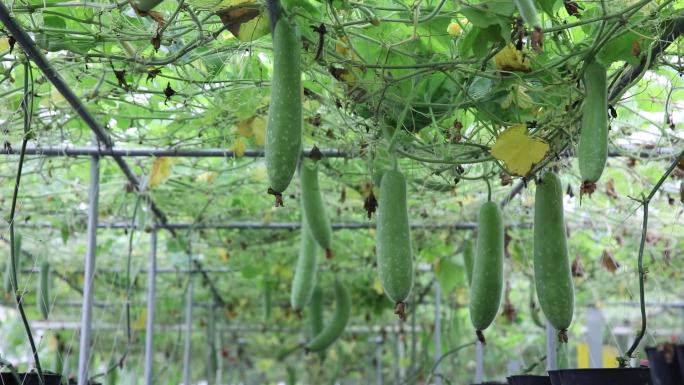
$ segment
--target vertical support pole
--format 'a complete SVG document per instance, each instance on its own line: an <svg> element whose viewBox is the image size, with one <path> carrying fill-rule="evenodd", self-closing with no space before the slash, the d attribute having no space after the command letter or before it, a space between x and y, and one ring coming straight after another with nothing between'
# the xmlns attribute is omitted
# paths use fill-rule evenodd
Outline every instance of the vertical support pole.
<svg viewBox="0 0 684 385"><path fill-rule="evenodd" d="M476 361L475 380L475 384L479 384L483 382L484 372L484 345L478 341L475 346L476 348Z"/></svg>
<svg viewBox="0 0 684 385"><path fill-rule="evenodd" d="M401 331L395 334L395 342L393 351L394 357L394 365L395 371L394 375L395 379L394 381L395 385L402 385L404 376L402 365L403 360L404 356L403 335L404 337L403 328Z"/></svg>
<svg viewBox="0 0 684 385"><path fill-rule="evenodd" d="M587 330L586 335L589 352L589 362L591 368L601 368L603 365L602 359L603 341L603 335L604 321L600 309L591 306L587 311L586 321L587 323Z"/></svg>
<svg viewBox="0 0 684 385"><path fill-rule="evenodd" d="M190 366L192 342L192 329L193 307L193 278L190 274L187 291L186 306L186 320L185 341L183 359L183 385L190 385Z"/></svg>
<svg viewBox="0 0 684 385"><path fill-rule="evenodd" d="M96 252L96 238L98 219L99 189L99 167L100 165L98 156L92 156L90 162L89 204L88 209L87 238L87 247L85 259L83 297L80 340L79 345L79 356L77 385L85 385L88 383L88 378L90 358L93 293Z"/></svg>
<svg viewBox="0 0 684 385"><path fill-rule="evenodd" d="M682 328L680 340L684 340L684 308L683 306L680 310L681 314L682 324Z"/></svg>
<svg viewBox="0 0 684 385"><path fill-rule="evenodd" d="M440 359L442 354L441 351L441 288L438 280L435 278L434 286L435 290L435 309L434 332L435 356L434 355L435 365ZM442 385L442 378L439 372L439 369L436 369L434 376L434 381L435 385Z"/></svg>
<svg viewBox="0 0 684 385"><path fill-rule="evenodd" d="M217 370L216 381L217 384L222 385L223 383L224 360L221 352L218 352ZM225 342L225 337L224 333L219 331L218 335L219 340L218 345L221 350L225 345L224 340Z"/></svg>
<svg viewBox="0 0 684 385"><path fill-rule="evenodd" d="M546 326L546 339L547 357L546 362L547 370L555 370L558 368L557 363L557 332L553 326L547 321Z"/></svg>
<svg viewBox="0 0 684 385"><path fill-rule="evenodd" d="M155 226L150 233L150 249L148 265L148 280L147 303L146 331L144 369L144 385L153 385L154 369L154 323L155 315L156 293L157 256L157 237L158 231Z"/></svg>
<svg viewBox="0 0 684 385"><path fill-rule="evenodd" d="M375 355L376 380L376 385L383 385L382 360L382 350L383 336L376 336L375 340L376 344Z"/></svg>

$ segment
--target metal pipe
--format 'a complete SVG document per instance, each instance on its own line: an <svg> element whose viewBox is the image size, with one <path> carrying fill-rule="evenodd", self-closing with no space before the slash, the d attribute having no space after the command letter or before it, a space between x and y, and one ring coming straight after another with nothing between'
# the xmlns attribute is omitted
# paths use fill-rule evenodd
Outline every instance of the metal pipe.
<svg viewBox="0 0 684 385"><path fill-rule="evenodd" d="M218 148L168 148L134 147L130 148L122 147L103 147L70 145L66 146L55 146L51 145L43 146L31 145L26 148L25 154L49 157L73 157L98 155L102 157L179 157L202 158L231 158L236 156L234 151ZM644 151L636 149L621 149L622 152L637 151L634 155L643 158L651 158L655 156L670 156L676 154L672 148L662 148L655 150ZM327 158L358 158L357 154L335 149L321 149L321 154ZM238 157L253 158L262 158L265 153L263 149L248 149ZM19 155L19 148L14 145L0 150L0 155ZM622 153L617 151L609 151L609 157L623 157ZM302 156L308 156L311 150L307 149L302 151ZM513 189L519 189L523 186L518 186Z"/></svg>
<svg viewBox="0 0 684 385"><path fill-rule="evenodd" d="M475 380L475 384L479 384L483 382L484 372L484 346L479 340L476 344L476 357Z"/></svg>
<svg viewBox="0 0 684 385"><path fill-rule="evenodd" d="M382 350L383 336L376 336L375 339L376 346L375 351L375 358L376 380L376 385L383 385L384 383L382 369Z"/></svg>
<svg viewBox="0 0 684 385"><path fill-rule="evenodd" d="M603 367L603 334L604 320L601 311L595 307L587 309L586 318L587 327L586 336L588 346L590 366L592 368L599 368Z"/></svg>
<svg viewBox="0 0 684 385"><path fill-rule="evenodd" d="M234 151L218 148L192 149L170 148L128 148L120 147L102 148L91 146L27 146L25 154L49 157L65 157L92 156L97 155L102 157L106 156L127 157L180 157L203 158L232 158L237 156ZM344 158L353 157L348 153L340 150L330 149L320 150L324 157L329 158ZM249 149L238 157L251 158L259 158L263 157L265 153L263 149ZM10 146L0 150L0 154L9 155L19 155L19 149ZM302 151L302 156L308 156L310 149Z"/></svg>
<svg viewBox="0 0 684 385"><path fill-rule="evenodd" d="M557 361L557 342L558 338L557 336L557 332L553 326L547 321L546 326L546 341L547 357L546 362L547 370L555 370L558 368Z"/></svg>
<svg viewBox="0 0 684 385"><path fill-rule="evenodd" d="M154 376L154 326L156 298L157 244L157 230L155 227L150 233L149 271L153 273L148 275L147 308L145 346L144 377L144 385L152 385Z"/></svg>
<svg viewBox="0 0 684 385"><path fill-rule="evenodd" d="M191 276L188 282L186 305L186 312L185 335L185 340L183 358L183 385L190 385L190 368L193 328L192 330L193 308L193 280Z"/></svg>
<svg viewBox="0 0 684 385"><path fill-rule="evenodd" d="M244 221L232 221L234 222L216 223L173 223L159 224L155 227L159 229L179 230L188 229L226 229L249 230L298 230L301 226L301 222L270 222ZM462 230L473 230L477 228L477 224L473 222L444 222L428 223L414 222L409 225L413 229L439 229ZM333 230L350 229L348 230L363 229L369 229L377 227L374 222L340 222L331 224ZM97 226L101 229L138 229L138 226L129 222L118 222L116 223L102 223ZM40 222L27 222L25 223L17 223L18 226L25 227L51 228L53 224ZM531 224L524 223L507 225L508 228L531 228Z"/></svg>
<svg viewBox="0 0 684 385"><path fill-rule="evenodd" d="M88 382L88 376L90 360L93 287L94 282L96 251L97 245L96 240L98 216L99 192L99 157L93 156L90 162L90 175L87 238L87 249L85 258L83 300L82 310L81 331L79 348L78 381L78 385L86 385Z"/></svg>
<svg viewBox="0 0 684 385"><path fill-rule="evenodd" d="M216 325L216 332L235 332L240 333L244 332L265 333L269 332L280 333L296 333L302 330L297 328L283 327L273 327L267 328L260 326L234 324ZM31 322L31 328L38 330L80 330L80 323L68 320L50 320L48 321L35 321ZM393 333L398 333L401 328L395 325L391 326L384 326L350 325L345 328L344 334L366 334ZM159 324L158 322L155 326L155 331L173 332L184 331L188 328L186 324ZM102 323L93 325L94 330L123 330L123 325L114 323ZM416 332L423 332L422 328L418 327Z"/></svg>
<svg viewBox="0 0 684 385"><path fill-rule="evenodd" d="M441 311L440 307L441 303L441 290L439 280L435 279L434 283L435 297L435 302L434 306L435 310L434 332L435 354L434 358L435 362L435 365L437 365L442 356L441 349ZM439 373L439 369L436 367L434 374L434 381L435 385L442 385L442 378Z"/></svg>

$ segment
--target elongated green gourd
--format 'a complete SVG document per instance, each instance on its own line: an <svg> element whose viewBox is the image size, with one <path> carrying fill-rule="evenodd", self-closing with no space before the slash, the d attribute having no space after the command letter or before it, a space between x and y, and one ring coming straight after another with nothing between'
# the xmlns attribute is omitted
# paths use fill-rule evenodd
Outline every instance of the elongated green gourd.
<svg viewBox="0 0 684 385"><path fill-rule="evenodd" d="M579 168L583 184L583 192L593 192L596 183L600 178L606 163L608 152L608 116L606 68L595 60L587 65L583 78L585 89L585 97L582 109L582 114L578 153Z"/></svg>
<svg viewBox="0 0 684 385"><path fill-rule="evenodd" d="M324 350L337 340L344 330L350 317L351 307L351 299L348 290L340 280L335 280L335 288L336 306L332 319L324 327L322 331L312 340L306 346L307 351L316 352Z"/></svg>
<svg viewBox="0 0 684 385"><path fill-rule="evenodd" d="M469 287L472 283L473 264L474 262L472 241L468 238L464 243L464 249L463 253L466 275Z"/></svg>
<svg viewBox="0 0 684 385"><path fill-rule="evenodd" d="M323 293L320 287L316 285L313 291L310 301L309 305L310 313L309 317L310 321L311 333L312 338L320 334L323 329L324 322L323 305Z"/></svg>
<svg viewBox="0 0 684 385"><path fill-rule="evenodd" d="M380 280L386 294L396 304L395 313L404 319L405 313L405 302L412 290L414 277L412 254L412 246L408 216L406 189L406 180L402 173L397 170L388 170L382 177L380 188L380 197L377 221L376 242L377 262Z"/></svg>
<svg viewBox="0 0 684 385"><path fill-rule="evenodd" d="M300 40L295 27L291 25L285 17L279 17L272 32L273 38L273 74L271 84L271 94L269 106L265 151L265 156L270 184L269 192L281 198L275 203L282 205L282 193L288 186L295 172L302 145L302 115L300 53Z"/></svg>
<svg viewBox="0 0 684 385"><path fill-rule="evenodd" d="M515 0L516 5L520 14L525 22L529 25L533 27L539 27L541 26L536 8L533 0Z"/></svg>
<svg viewBox="0 0 684 385"><path fill-rule="evenodd" d="M534 234L534 261L535 283L537 294L541 308L550 324L559 331L561 341L567 341L565 332L572 322L574 306L574 291L566 237L566 230L563 211L563 199L564 191L558 176L552 172L546 172L542 177L536 188L535 201Z"/></svg>
<svg viewBox="0 0 684 385"><path fill-rule="evenodd" d="M39 270L39 275L37 293L37 304L43 318L43 319L47 319L49 314L50 302L50 266L47 261L43 261L40 265Z"/></svg>
<svg viewBox="0 0 684 385"><path fill-rule="evenodd" d="M300 170L301 186L301 204L304 215L311 234L321 248L326 251L326 257L330 259L333 255L332 248L332 230L331 226L320 190L318 179L318 162L311 159L303 159Z"/></svg>
<svg viewBox="0 0 684 385"><path fill-rule="evenodd" d="M300 248L291 290L291 307L295 310L300 310L304 308L311 298L316 284L317 262L316 260L318 248L316 243L310 233L304 220L302 220Z"/></svg>
<svg viewBox="0 0 684 385"><path fill-rule="evenodd" d="M492 202L487 202L481 206L478 217L478 229L476 251L473 269L472 283L470 293L470 314L471 322L477 332L479 340L484 344L484 337L481 332L488 328L497 315L500 305L503 289L504 228L501 213L497 205Z"/></svg>

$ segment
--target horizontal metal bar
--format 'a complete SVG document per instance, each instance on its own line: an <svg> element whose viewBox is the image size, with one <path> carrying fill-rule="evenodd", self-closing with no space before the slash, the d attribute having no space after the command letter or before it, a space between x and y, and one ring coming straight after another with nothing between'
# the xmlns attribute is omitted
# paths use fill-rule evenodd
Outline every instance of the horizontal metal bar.
<svg viewBox="0 0 684 385"><path fill-rule="evenodd" d="M164 268L155 269L157 274L196 274L204 272L205 273L226 273L239 272L241 269L229 268L213 268L200 270L198 269L186 269ZM101 273L124 274L126 271L122 269L103 269L99 268L96 273ZM35 267L35 268L22 269L22 273L31 274L39 274L39 268ZM84 269L73 270L65 271L64 273L82 274ZM148 274L148 269L141 269L134 272L144 274Z"/></svg>
<svg viewBox="0 0 684 385"><path fill-rule="evenodd" d="M126 148L120 147L104 148L100 148L93 146L27 146L26 155L34 155L51 157L70 156L76 157L81 156L103 156L126 157L191 157L200 158L205 157L228 158L236 157L235 151L217 148L195 149L165 148ZM350 155L343 151L331 149L319 150L325 158L345 158ZM264 149L248 149L244 153L238 157L259 158L264 156ZM19 155L19 148L9 147L4 149L0 150L0 154L9 155ZM303 150L305 156L309 154L311 150Z"/></svg>
<svg viewBox="0 0 684 385"><path fill-rule="evenodd" d="M135 157L162 157L231 158L236 156L235 151L219 148L190 149L174 148L152 148L140 147L128 148L122 147L100 148L93 146L39 146L31 145L26 147L26 155L53 157L72 156L70 157L90 156ZM622 152L635 151L632 155L642 158L673 155L675 151L669 148L662 148L646 150L622 148ZM355 158L359 155L340 150L332 149L319 150L324 157L331 158ZM264 157L264 149L248 149L239 157L254 158ZM0 155L19 155L18 146L8 146L0 150ZM608 156L613 157L628 156L616 151L610 151ZM302 151L305 157L311 152L310 148Z"/></svg>
<svg viewBox="0 0 684 385"><path fill-rule="evenodd" d="M234 229L257 230L298 230L301 226L301 222L270 222L272 223L244 221L244 222L212 223L169 223L157 225L161 228L178 230L185 229ZM472 230L477 228L477 224L473 222L448 222L446 223L410 223L411 228L441 229L464 230ZM367 222L331 223L332 230L351 229L368 229L377 227L375 222ZM117 223L113 224L103 224L103 227L116 228L130 228L131 223Z"/></svg>
<svg viewBox="0 0 684 385"><path fill-rule="evenodd" d="M257 325L222 324L216 326L216 330L220 332L254 332L258 333L277 332L294 334L300 332L300 328L272 327L268 327ZM408 328L395 325L390 325L384 326L350 325L345 328L345 333L357 333L361 334L368 333L372 334L385 332L389 333L394 332L408 332ZM34 321L30 323L33 330L78 330L81 325L77 322L66 320L49 320L47 321ZM93 330L125 330L125 324L103 323L92 325ZM174 331L184 330L185 324L157 324L154 331L165 331L169 332ZM195 331L204 333L204 329L200 328L194 328ZM420 332L423 329L418 326L416 331Z"/></svg>
<svg viewBox="0 0 684 385"><path fill-rule="evenodd" d="M188 229L194 229L198 230L207 229L270 230L298 230L301 226L301 222L270 222L244 221L233 221L235 222L215 223L168 223L155 225L159 229L179 230ZM415 222L410 224L410 227L416 229L440 229L463 230L473 230L477 228L477 224L473 222L454 222L432 223L423 223ZM343 222L331 224L333 230L341 230L345 229L350 230L375 228L377 226L373 220L368 222ZM104 229L139 229L138 225L127 222L119 222L117 223L99 223L97 228ZM50 228L54 226L50 223L42 222L16 222L17 227L29 227ZM514 224L506 227L515 227L530 228L531 224Z"/></svg>

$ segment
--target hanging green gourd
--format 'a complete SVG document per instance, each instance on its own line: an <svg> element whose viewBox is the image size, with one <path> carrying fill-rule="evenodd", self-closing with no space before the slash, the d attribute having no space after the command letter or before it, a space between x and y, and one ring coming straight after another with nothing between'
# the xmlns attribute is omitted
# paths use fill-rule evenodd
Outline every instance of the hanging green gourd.
<svg viewBox="0 0 684 385"><path fill-rule="evenodd" d="M302 161L300 172L301 184L301 204L303 213L311 235L316 241L319 246L325 250L327 259L333 258L332 243L332 229L321 193L318 180L318 160L307 158Z"/></svg>
<svg viewBox="0 0 684 385"><path fill-rule="evenodd" d="M405 319L406 313L406 301L410 294L413 286L414 277L411 239L408 216L406 185L406 180L403 174L396 169L385 172L382 178L380 186L380 195L377 223L376 242L377 264L381 283L384 291L395 304L395 312L401 319Z"/></svg>
<svg viewBox="0 0 684 385"><path fill-rule="evenodd" d="M548 321L558 332L559 342L567 342L567 329L572 322L574 306L574 291L566 237L566 232L563 209L563 199L564 191L559 177L554 172L545 172L538 182L535 195L534 238L534 263L535 283L537 294L541 308Z"/></svg>
<svg viewBox="0 0 684 385"><path fill-rule="evenodd" d="M266 131L265 157L270 185L268 192L276 197L276 206L283 206L282 194L290 183L295 172L302 148L302 115L300 53L301 42L296 28L283 13L278 1L268 1L271 23L273 50L273 67L271 83L271 93L268 112L268 121Z"/></svg>
<svg viewBox="0 0 684 385"><path fill-rule="evenodd" d="M490 326L497 314L500 306L503 289L504 228L501 213L498 206L490 201L481 206L478 217L478 231L475 257L473 267L472 280L469 305L471 322L475 328L478 339L482 344L486 344L483 331Z"/></svg>

